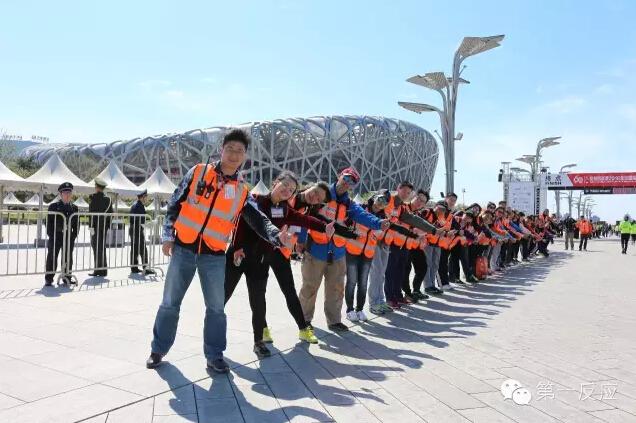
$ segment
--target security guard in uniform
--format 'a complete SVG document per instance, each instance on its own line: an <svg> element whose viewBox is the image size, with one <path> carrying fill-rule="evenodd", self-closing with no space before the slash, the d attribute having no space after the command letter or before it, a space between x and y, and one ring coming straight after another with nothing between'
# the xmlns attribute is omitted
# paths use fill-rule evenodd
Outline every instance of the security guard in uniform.
<svg viewBox="0 0 636 423"><path fill-rule="evenodd" d="M110 227L112 218L108 216L91 215L90 220L91 244L93 252L95 268L94 272L89 274L89 276L107 276L106 239L107 232ZM95 178L95 193L89 196L89 213L112 213L113 211L111 199L103 193L107 185L106 182L99 178Z"/></svg>
<svg viewBox="0 0 636 423"><path fill-rule="evenodd" d="M152 270L147 268L148 262L148 253L145 242L144 224L146 223L146 211L144 203L147 198L147 189L137 195L137 201L131 206L130 215L129 235L131 240L131 253L130 260L132 273L142 273L146 275L152 275L156 273ZM138 256L141 256L142 272L138 267Z"/></svg>
<svg viewBox="0 0 636 423"><path fill-rule="evenodd" d="M73 185L69 182L65 182L58 187L58 191L60 196L60 200L49 205L48 212L46 228L48 237L47 246L45 286L52 286L57 266L58 256L64 244L64 237L68 237L66 241L70 242L68 260L68 267L69 273L72 268L72 260L74 244L77 237L79 226L79 220L77 216L71 217L73 214L78 212L78 207L72 203L72 199ZM71 284L70 274L63 274L62 278L63 284ZM66 219L66 226L65 228L64 219L56 213L62 213Z"/></svg>

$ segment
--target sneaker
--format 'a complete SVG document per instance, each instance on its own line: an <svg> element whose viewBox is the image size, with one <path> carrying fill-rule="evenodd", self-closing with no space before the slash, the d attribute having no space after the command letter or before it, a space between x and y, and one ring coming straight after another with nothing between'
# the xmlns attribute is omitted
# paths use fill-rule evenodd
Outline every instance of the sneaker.
<svg viewBox="0 0 636 423"><path fill-rule="evenodd" d="M217 359L211 360L207 360L207 367L217 373L228 373L229 369L228 365L223 358L219 358Z"/></svg>
<svg viewBox="0 0 636 423"><path fill-rule="evenodd" d="M312 327L308 326L304 329L299 330L299 339L303 341L305 341L311 344L316 344L318 343L318 339L315 335Z"/></svg>
<svg viewBox="0 0 636 423"><path fill-rule="evenodd" d="M151 352L150 356L149 357L146 362L146 367L149 369L153 369L159 366L162 362L162 355L157 353Z"/></svg>
<svg viewBox="0 0 636 423"><path fill-rule="evenodd" d="M267 347L263 341L259 341L254 344L253 352L260 358L264 358L269 357L271 356L271 352Z"/></svg>
<svg viewBox="0 0 636 423"><path fill-rule="evenodd" d="M411 297L405 296L405 297L398 299L397 302L400 305L409 305L414 303L415 302Z"/></svg>
<svg viewBox="0 0 636 423"><path fill-rule="evenodd" d="M467 278L466 277L467 281L475 283L479 282L479 280L476 276L472 275L471 276Z"/></svg>
<svg viewBox="0 0 636 423"><path fill-rule="evenodd" d="M383 302L380 306L385 313L389 313L394 311L392 307L386 302L384 304Z"/></svg>
<svg viewBox="0 0 636 423"><path fill-rule="evenodd" d="M141 272L139 268L131 268L131 273L135 273L133 274L139 273Z"/></svg>
<svg viewBox="0 0 636 423"><path fill-rule="evenodd" d="M455 288L451 285L450 281L448 284L443 284L441 288L443 291L447 291L452 290Z"/></svg>
<svg viewBox="0 0 636 423"><path fill-rule="evenodd" d="M153 270L149 269L145 269L143 273L145 274L143 275L156 275L156 272Z"/></svg>
<svg viewBox="0 0 636 423"><path fill-rule="evenodd" d="M343 323L339 322L340 323L336 323L328 325L328 328L333 331L336 332L344 332L349 331L349 328L345 325Z"/></svg>
<svg viewBox="0 0 636 423"><path fill-rule="evenodd" d="M388 301L387 304L392 310L398 310L401 308L400 304L396 301Z"/></svg>
<svg viewBox="0 0 636 423"><path fill-rule="evenodd" d="M353 310L346 313L346 318L352 322L357 322L358 320L358 315L356 311Z"/></svg>
<svg viewBox="0 0 636 423"><path fill-rule="evenodd" d="M363 310L361 310L357 312L358 316L358 321L364 322L368 321L368 317L366 315Z"/></svg>
<svg viewBox="0 0 636 423"><path fill-rule="evenodd" d="M377 315L381 315L385 314L385 310L383 309L381 305L373 305L369 307L369 310L372 314Z"/></svg>
<svg viewBox="0 0 636 423"><path fill-rule="evenodd" d="M53 286L53 282L51 281L46 280L44 286L47 287Z"/></svg>
<svg viewBox="0 0 636 423"><path fill-rule="evenodd" d="M440 289L436 287L428 287L430 288L425 288L425 292L428 294L435 295L442 295L443 293L444 292Z"/></svg>
<svg viewBox="0 0 636 423"><path fill-rule="evenodd" d="M273 339L271 335L270 329L267 327L266 326L263 330L263 334L262 341L266 343L273 343Z"/></svg>
<svg viewBox="0 0 636 423"><path fill-rule="evenodd" d="M424 300L429 298L429 296L425 294L420 291L415 291L413 295L419 300Z"/></svg>
<svg viewBox="0 0 636 423"><path fill-rule="evenodd" d="M405 295L404 298L404 302L407 304L413 304L418 302L418 299L413 295Z"/></svg>

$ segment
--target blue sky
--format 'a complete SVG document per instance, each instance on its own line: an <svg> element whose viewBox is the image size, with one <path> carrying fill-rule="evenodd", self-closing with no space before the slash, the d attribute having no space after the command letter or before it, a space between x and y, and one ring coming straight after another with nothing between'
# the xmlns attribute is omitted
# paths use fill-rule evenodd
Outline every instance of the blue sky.
<svg viewBox="0 0 636 423"><path fill-rule="evenodd" d="M415 115L396 106L398 100L440 103L435 93L405 82L406 77L431 71L449 71L453 53L464 36L507 34L502 47L468 59L464 77L472 82L460 90L456 129L465 135L457 145L456 192L466 189L466 202L496 199L503 195L496 178L500 163L533 151L537 140L549 136L564 136L562 145L545 150L544 161L553 169L570 162L578 162L580 171L636 171L636 82L632 76L636 70L636 2L626 1L483 1L278 1L218 1L52 2L18 1L0 3L0 127L12 133L43 135L60 142L106 142L140 136L258 120L338 114L370 114L406 119L431 131L439 127L437 115ZM596 196L596 211L602 218L616 219L628 211L636 216L636 195ZM438 193L444 187L442 159L431 192Z"/></svg>

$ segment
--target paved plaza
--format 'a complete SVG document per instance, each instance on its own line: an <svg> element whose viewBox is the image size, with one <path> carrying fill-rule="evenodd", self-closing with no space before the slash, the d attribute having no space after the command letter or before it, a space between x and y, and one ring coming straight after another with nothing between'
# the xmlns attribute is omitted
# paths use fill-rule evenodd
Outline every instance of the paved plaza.
<svg viewBox="0 0 636 423"><path fill-rule="evenodd" d="M202 352L202 327L204 308L197 278L184 300L176 343L163 366L156 370L145 370L153 322L163 287L162 278L132 279L124 269L111 271L107 280L88 278L85 273L77 274L82 285L73 291L62 288L41 289L42 277L0 278L0 422L7 422L178 422L401 422L636 422L636 250L621 256L619 241L615 239L589 242L589 252L565 251L558 240L549 259L539 258L476 286L462 288L401 311L354 326L342 336L327 332L320 306L314 323L321 343L309 346L296 341L297 330L274 278L269 279L267 316L277 348L275 356L258 362L252 352L251 319L245 286L242 282L228 305L228 358L233 368L229 376L208 374ZM522 386L508 400L500 393L503 381L514 379ZM293 264L300 287L300 264Z"/></svg>

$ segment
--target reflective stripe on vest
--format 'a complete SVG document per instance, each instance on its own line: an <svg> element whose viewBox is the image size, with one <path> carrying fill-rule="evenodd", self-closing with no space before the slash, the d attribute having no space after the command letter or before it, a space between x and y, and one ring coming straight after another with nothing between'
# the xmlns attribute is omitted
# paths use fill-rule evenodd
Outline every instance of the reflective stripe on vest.
<svg viewBox="0 0 636 423"><path fill-rule="evenodd" d="M364 253L365 257L370 258L374 257L378 239L382 237L383 231L378 231L370 230L364 226L356 222L355 230L359 237L355 239L346 239L346 249L349 254L358 255Z"/></svg>
<svg viewBox="0 0 636 423"><path fill-rule="evenodd" d="M204 181L207 190L201 195L196 195L197 187L204 169L204 165L198 164L194 171L187 198L181 202L181 209L174 225L177 237L182 243L190 244L196 241L201 234L201 240L213 251L222 251L226 250L239 214L248 194L248 187L241 181L235 180L219 183L214 166L210 165L205 173ZM231 190L226 187L233 186ZM233 197L229 195L233 191ZM209 191L207 187L214 190Z"/></svg>
<svg viewBox="0 0 636 423"><path fill-rule="evenodd" d="M321 207L318 213L330 221L335 221L343 225L345 221L347 213L347 207L343 204L338 203L334 200L333 200ZM321 244L327 244L330 240L324 232L309 230L308 232L314 242ZM331 239L331 240L336 247L344 247L346 243L345 238L334 234Z"/></svg>

